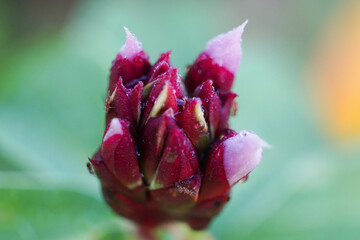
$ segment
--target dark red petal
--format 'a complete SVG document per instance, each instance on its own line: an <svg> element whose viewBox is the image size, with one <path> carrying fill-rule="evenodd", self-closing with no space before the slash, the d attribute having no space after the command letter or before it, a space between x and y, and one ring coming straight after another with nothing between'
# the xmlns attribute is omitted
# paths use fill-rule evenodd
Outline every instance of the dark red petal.
<svg viewBox="0 0 360 240"><path fill-rule="evenodd" d="M179 125L184 131L193 144L199 151L203 151L209 146L210 142L210 138L207 124L205 120L204 115L202 108L202 103L200 98L191 98L186 104L184 109L181 113L178 118Z"/></svg>
<svg viewBox="0 0 360 240"><path fill-rule="evenodd" d="M222 90L227 91L231 89L234 79L234 75L229 71L225 68L217 64L205 53L201 53L192 66L190 66L185 79L185 85L189 93L193 94L194 90L203 83L208 80L212 80L214 86L216 90Z"/></svg>
<svg viewBox="0 0 360 240"><path fill-rule="evenodd" d="M175 183L167 187L154 190L151 190L150 193L151 200L156 202L163 209L168 213L170 213L177 218L183 218L184 214L190 210L190 208L194 206L198 198L198 195L201 183L201 175L199 170L196 174L188 178Z"/></svg>
<svg viewBox="0 0 360 240"><path fill-rule="evenodd" d="M103 192L105 199L111 208L118 214L134 221L140 225L140 226L144 226L150 228L156 227L158 225L165 222L171 221L173 218L169 215L164 212L159 210L156 206L152 206L148 203L138 202L128 198L122 194L110 192L106 188Z"/></svg>
<svg viewBox="0 0 360 240"><path fill-rule="evenodd" d="M165 147L162 154L161 159L157 168L155 176L150 185L150 189L155 190L155 189L164 188L190 177L196 173L198 169L198 161L196 153L194 148L190 141L182 131L178 128L173 128L167 137Z"/></svg>
<svg viewBox="0 0 360 240"><path fill-rule="evenodd" d="M129 93L130 91L125 88L123 84L121 79L119 79L119 80L116 87L112 93L106 100L106 125L108 125L113 118L120 118L126 120L129 124L130 122L132 130L134 130L134 119L133 114L130 107L129 98Z"/></svg>
<svg viewBox="0 0 360 240"><path fill-rule="evenodd" d="M187 220L188 224L194 229L196 230L200 230L206 228L209 224L212 219L217 215L218 215L230 198L229 196L229 192L209 200L202 201L197 204L196 205L190 213L189 215L190 215Z"/></svg>
<svg viewBox="0 0 360 240"><path fill-rule="evenodd" d="M134 80L139 79L145 79L146 74L147 75L150 68L150 64L148 60L149 59L147 55L144 51L141 51L132 59L123 58L119 53L113 62L111 69L110 79L109 84L109 93L113 92L120 77L123 79L123 83L126 87L130 83L134 82Z"/></svg>
<svg viewBox="0 0 360 240"><path fill-rule="evenodd" d="M165 78L170 81L174 89L176 97L179 98L183 98L184 96L184 94L182 88L182 79L180 74L177 73L178 69L176 68L171 67L168 71L167 74L167 76L164 74L165 75L160 77Z"/></svg>
<svg viewBox="0 0 360 240"><path fill-rule="evenodd" d="M132 200L140 202L145 202L146 200L146 190L144 185L142 185L134 189L130 189L125 186L121 183L118 180L112 172L108 168L103 160L100 155L100 152L97 152L93 157L93 158L89 160L95 171L95 172L99 179L103 188L103 189L107 189L108 192L119 193L123 195Z"/></svg>
<svg viewBox="0 0 360 240"><path fill-rule="evenodd" d="M221 114L221 102L213 86L212 87L212 82L213 81L209 80L205 82L197 89L196 88L195 95L202 99L204 109L205 111L205 118L208 123L210 129L211 137L213 141L218 134L219 132L220 118Z"/></svg>
<svg viewBox="0 0 360 240"><path fill-rule="evenodd" d="M237 104L235 101L235 99L238 95L230 91L226 92L219 92L219 96L221 100L222 104L221 110L220 127L218 128L223 129L227 129L229 126L228 122L230 115L235 115L236 113L237 108Z"/></svg>
<svg viewBox="0 0 360 240"><path fill-rule="evenodd" d="M199 200L200 202L212 199L224 194L230 190L230 186L228 182L224 168L223 156L224 152L224 147L223 142L235 134L236 133L232 131L228 131L226 135L213 146L207 157L205 170L204 172L203 181L200 193Z"/></svg>
<svg viewBox="0 0 360 240"><path fill-rule="evenodd" d="M166 112L162 116L155 118L150 118L147 124L146 124L142 138L142 142L141 153L142 151L141 168L143 173L146 181L149 183L155 173L157 167L160 160L161 155L163 151L165 141L168 134L176 125L175 119L173 118L173 114L171 110Z"/></svg>
<svg viewBox="0 0 360 240"><path fill-rule="evenodd" d="M151 68L148 74L148 83L149 83L155 80L156 78L165 73L169 70L171 66L170 61L170 55L171 51L169 51L165 53L162 53L157 61Z"/></svg>
<svg viewBox="0 0 360 240"><path fill-rule="evenodd" d="M171 108L175 113L177 110L177 99L175 94L174 89L170 81L164 79L160 79L159 81L154 82L154 84L148 98L145 102L142 118L142 126L144 126L148 120L152 117L156 117L160 115L165 111Z"/></svg>
<svg viewBox="0 0 360 240"><path fill-rule="evenodd" d="M106 165L109 169L116 177L122 184L131 189L135 188L142 185L142 180L139 168L137 156L136 154L135 143L132 137L128 128L128 124L123 120L118 119L114 118L110 123L105 132L103 140L101 147L101 155Z"/></svg>
<svg viewBox="0 0 360 240"><path fill-rule="evenodd" d="M130 109L132 112L134 118L135 124L136 125L139 123L141 115L141 107L143 87L143 82L139 82L131 91L129 94L129 101Z"/></svg>

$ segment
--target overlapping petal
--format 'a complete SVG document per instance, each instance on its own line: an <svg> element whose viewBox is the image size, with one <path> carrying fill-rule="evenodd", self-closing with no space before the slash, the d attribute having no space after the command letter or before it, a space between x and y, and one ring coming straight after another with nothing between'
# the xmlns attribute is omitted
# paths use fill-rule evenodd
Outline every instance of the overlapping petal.
<svg viewBox="0 0 360 240"><path fill-rule="evenodd" d="M170 52L163 53L152 67L137 38L125 27L127 40L113 62L111 69L108 93L105 104L106 114L106 127L100 148L90 161L101 183L105 200L115 212L140 224L151 227L170 221L185 221L195 229L204 229L221 210L229 200L231 187L236 183L247 178L248 174L259 164L262 156L262 149L268 145L256 135L246 131L237 132L229 129L228 120L231 115L235 115L237 107L236 99L237 95L231 91L234 77L241 60L241 36L246 22L230 32L218 36L209 41L205 49L190 67L183 83L177 68L173 67L170 62Z"/></svg>

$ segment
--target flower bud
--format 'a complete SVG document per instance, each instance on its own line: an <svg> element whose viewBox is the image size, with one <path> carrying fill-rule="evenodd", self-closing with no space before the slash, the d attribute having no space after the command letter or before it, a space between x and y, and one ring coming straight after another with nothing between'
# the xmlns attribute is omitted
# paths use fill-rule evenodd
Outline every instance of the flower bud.
<svg viewBox="0 0 360 240"><path fill-rule="evenodd" d="M248 174L259 164L262 154L262 148L268 145L256 135L245 131L238 133L228 128L228 118L236 113L237 106L235 99L237 95L231 91L234 76L240 63L241 55L240 40L245 23L232 31L220 35L209 41L204 51L190 68L184 81L189 95L184 95L181 78L177 69L170 64L170 52L162 53L155 64L151 66L141 44L129 30L125 28L127 39L113 63L110 76L108 96L106 100L106 127L100 148L90 160L91 164L100 180L105 200L115 212L147 228L171 221L185 221L194 229L204 229L229 201L231 188L236 182L247 179Z"/></svg>

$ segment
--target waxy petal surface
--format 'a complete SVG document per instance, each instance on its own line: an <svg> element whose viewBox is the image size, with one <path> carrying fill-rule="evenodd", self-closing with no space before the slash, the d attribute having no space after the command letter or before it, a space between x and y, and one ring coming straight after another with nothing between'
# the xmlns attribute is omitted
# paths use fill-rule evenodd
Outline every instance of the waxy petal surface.
<svg viewBox="0 0 360 240"><path fill-rule="evenodd" d="M141 149L143 153L141 164L142 171L144 175L145 180L149 183L152 179L155 173L160 160L161 155L163 151L165 142L169 133L172 129L176 127L176 123L173 114L172 110L165 112L162 116L155 118L151 118L146 125L144 132L142 136L142 147Z"/></svg>
<svg viewBox="0 0 360 240"><path fill-rule="evenodd" d="M101 147L101 154L105 163L110 170L122 184L131 189L135 188L142 185L142 180L139 168L135 147L135 143L132 137L128 128L128 124L124 121L117 118L113 118L106 130Z"/></svg>
<svg viewBox="0 0 360 240"><path fill-rule="evenodd" d="M182 131L178 128L173 128L168 137L167 138L163 153L154 178L149 188L153 190L157 189L167 187L192 176L197 172L198 168L198 161L195 149L194 148L190 141Z"/></svg>
<svg viewBox="0 0 360 240"><path fill-rule="evenodd" d="M180 115L178 120L179 126L183 129L187 136L191 141L194 146L200 151L207 149L210 143L210 139L208 127L204 117L204 113L202 107L202 102L200 98L193 98L188 101L184 109Z"/></svg>
<svg viewBox="0 0 360 240"><path fill-rule="evenodd" d="M130 60L133 60L134 57L142 51L142 43L138 41L138 39L130 32L128 28L124 27L124 29L126 33L126 41L124 45L121 48L119 52L120 55L124 58L126 58Z"/></svg>
<svg viewBox="0 0 360 240"><path fill-rule="evenodd" d="M193 229L202 229L208 226L211 221L223 208L229 200L231 187L241 180L245 181L252 170L259 164L262 154L262 149L268 145L256 135L245 131L238 133L229 128L228 120L231 115L235 115L237 107L235 100L237 95L231 91L235 75L241 60L241 36L246 22L230 32L219 35L209 41L204 50L188 69L184 82L185 93L182 78L177 68L170 64L170 51L163 53L153 65L149 64L149 59L134 34L125 28L126 40L112 64L105 107L106 111L106 127L100 148L89 161L90 171L96 173L101 183L102 191L106 202L116 213L137 223L143 227L150 228L173 221L187 222Z"/></svg>
<svg viewBox="0 0 360 240"><path fill-rule="evenodd" d="M214 62L220 66L222 66L233 74L237 74L236 73L240 64L242 53L241 44L240 46L241 41L241 37L244 29L248 21L246 20L245 22L236 28L224 34L220 34L209 41L206 46L204 52L208 54L208 55Z"/></svg>
<svg viewBox="0 0 360 240"><path fill-rule="evenodd" d="M262 157L263 147L269 147L269 145L255 134L243 130L237 135L228 139L223 142L224 150L223 157L225 174L230 186L233 186L235 183L244 178L259 164Z"/></svg>

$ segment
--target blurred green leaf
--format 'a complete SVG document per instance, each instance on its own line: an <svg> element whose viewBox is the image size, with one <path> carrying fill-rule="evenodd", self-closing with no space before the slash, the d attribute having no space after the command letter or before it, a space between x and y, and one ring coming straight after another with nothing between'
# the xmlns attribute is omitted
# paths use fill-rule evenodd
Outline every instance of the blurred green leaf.
<svg viewBox="0 0 360 240"><path fill-rule="evenodd" d="M66 191L52 191L30 190L8 190L2 189L0 192L0 225L1 239L24 239L29 240L34 239L57 239L67 237L81 232L85 229L91 229L103 221L112 217L109 209L103 204L97 200L87 197L77 193L73 193Z"/></svg>

